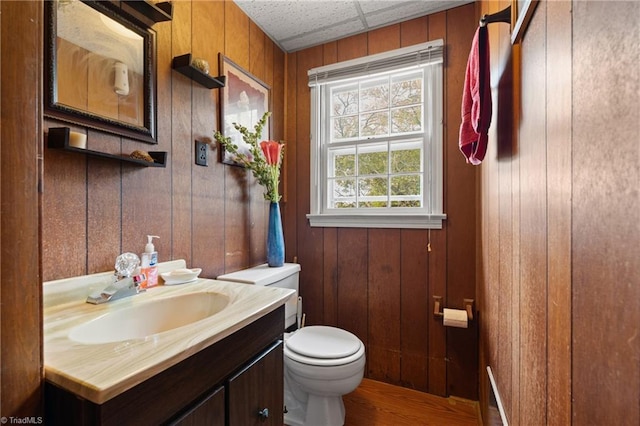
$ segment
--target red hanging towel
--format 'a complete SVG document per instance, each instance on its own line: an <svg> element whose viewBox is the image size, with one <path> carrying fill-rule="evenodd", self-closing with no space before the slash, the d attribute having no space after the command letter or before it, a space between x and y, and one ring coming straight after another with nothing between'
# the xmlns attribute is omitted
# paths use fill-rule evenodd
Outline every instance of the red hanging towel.
<svg viewBox="0 0 640 426"><path fill-rule="evenodd" d="M461 107L462 119L459 136L459 147L469 164L478 165L482 162L486 153L489 127L491 121L492 109L490 79L490 59L487 27L479 27L474 36L467 64Z"/></svg>

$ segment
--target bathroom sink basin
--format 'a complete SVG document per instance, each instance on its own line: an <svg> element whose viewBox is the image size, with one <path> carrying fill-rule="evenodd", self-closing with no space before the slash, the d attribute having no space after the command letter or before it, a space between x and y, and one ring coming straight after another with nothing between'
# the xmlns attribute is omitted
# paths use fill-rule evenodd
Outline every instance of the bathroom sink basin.
<svg viewBox="0 0 640 426"><path fill-rule="evenodd" d="M207 292L199 292L156 300L110 312L83 324L74 327L69 334L70 339L80 343L93 344L116 342L127 340L144 338L180 327L191 324L211 316L223 310L229 303L229 298L226 294Z"/></svg>

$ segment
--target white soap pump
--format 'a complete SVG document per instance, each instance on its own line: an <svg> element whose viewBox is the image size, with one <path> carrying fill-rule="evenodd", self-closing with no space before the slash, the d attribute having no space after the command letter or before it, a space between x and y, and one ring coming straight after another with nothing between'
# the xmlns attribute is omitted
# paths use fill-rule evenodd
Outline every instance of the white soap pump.
<svg viewBox="0 0 640 426"><path fill-rule="evenodd" d="M147 279L146 282L146 288L158 285L158 253L155 249L153 242L153 238L159 238L159 236L151 235L147 235L148 242L145 246L145 250L141 257L141 272L145 274Z"/></svg>

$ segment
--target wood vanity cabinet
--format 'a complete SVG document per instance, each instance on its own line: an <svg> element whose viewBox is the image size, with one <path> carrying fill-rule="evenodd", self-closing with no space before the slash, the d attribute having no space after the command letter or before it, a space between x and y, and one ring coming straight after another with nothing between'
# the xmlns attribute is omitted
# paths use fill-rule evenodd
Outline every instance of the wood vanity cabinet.
<svg viewBox="0 0 640 426"><path fill-rule="evenodd" d="M284 307L282 306L223 339L102 404L95 404L49 382L45 382L45 421L47 425L116 425L168 424L184 426L207 425L221 426L283 425L283 371L282 326L284 319Z"/></svg>

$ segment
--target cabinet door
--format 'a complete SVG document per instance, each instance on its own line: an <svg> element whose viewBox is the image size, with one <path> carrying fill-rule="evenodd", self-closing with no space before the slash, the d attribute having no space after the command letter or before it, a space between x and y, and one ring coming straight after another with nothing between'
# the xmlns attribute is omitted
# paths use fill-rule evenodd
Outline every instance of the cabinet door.
<svg viewBox="0 0 640 426"><path fill-rule="evenodd" d="M209 395L200 402L195 405L191 410L171 424L173 426L225 426L225 391L224 386L216 389Z"/></svg>
<svg viewBox="0 0 640 426"><path fill-rule="evenodd" d="M274 425L281 426L283 422L284 389L283 372L283 356L282 341L278 341L238 373L230 378L228 382L228 426Z"/></svg>

